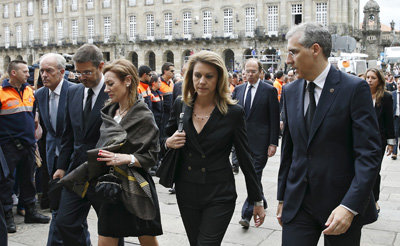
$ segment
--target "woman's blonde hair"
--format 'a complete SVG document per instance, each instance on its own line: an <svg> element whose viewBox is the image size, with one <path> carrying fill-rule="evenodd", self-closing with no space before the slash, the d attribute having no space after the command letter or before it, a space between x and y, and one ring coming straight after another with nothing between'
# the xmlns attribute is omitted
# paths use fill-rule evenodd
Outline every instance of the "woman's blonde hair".
<svg viewBox="0 0 400 246"><path fill-rule="evenodd" d="M228 105L236 104L236 101L232 100L229 89L228 74L224 63L221 57L217 54L213 52L209 51L203 50L191 56L188 63L187 70L184 76L184 80L182 86L182 90L183 100L188 106L192 107L196 93L193 83L193 72L195 64L199 62L203 63L208 64L215 67L218 73L218 79L216 87L216 93L215 102L217 107L222 114L226 114L228 111Z"/></svg>
<svg viewBox="0 0 400 246"><path fill-rule="evenodd" d="M367 77L367 73L370 72L374 72L378 79L378 84L376 89L375 98L375 103L376 105L380 105L382 99L385 91L386 89L386 84L385 79L381 71L375 68L370 68L366 71L365 76L366 79Z"/></svg>
<svg viewBox="0 0 400 246"><path fill-rule="evenodd" d="M129 107L133 106L137 99L137 89L139 81L138 73L136 68L129 60L123 59L118 59L109 64L106 64L103 69L103 74L104 74L110 71L116 74L118 78L122 81L124 81L127 76L130 76L131 80L131 82L128 88L128 103Z"/></svg>

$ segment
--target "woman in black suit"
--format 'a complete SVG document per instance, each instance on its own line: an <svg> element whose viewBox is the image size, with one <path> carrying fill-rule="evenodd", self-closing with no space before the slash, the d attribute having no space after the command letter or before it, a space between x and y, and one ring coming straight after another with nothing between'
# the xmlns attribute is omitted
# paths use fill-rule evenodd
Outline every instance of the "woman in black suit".
<svg viewBox="0 0 400 246"><path fill-rule="evenodd" d="M386 85L385 80L382 74L377 68L371 68L367 70L365 76L366 80L369 84L375 109L378 121L380 133L382 141L382 151L381 155L383 160L386 149L387 155L390 155L393 151L393 147L395 143L393 119L393 101L392 96L389 92L385 91ZM376 205L378 212L381 210L377 202L379 200L380 186L381 177L378 173L373 189Z"/></svg>
<svg viewBox="0 0 400 246"><path fill-rule="evenodd" d="M260 186L255 173L248 147L243 108L231 99L226 68L222 58L214 52L202 51L191 57L188 63L188 69L184 77L182 99L175 101L165 132L170 136L165 142L165 148L182 148L175 184L178 204L187 235L191 245L220 245L233 214L237 197L234 178L230 164L229 157L233 144L235 147L239 163L245 177L249 200L254 203L254 220L257 227L263 223L265 217ZM177 129L180 112L183 112L183 132L179 133Z"/></svg>

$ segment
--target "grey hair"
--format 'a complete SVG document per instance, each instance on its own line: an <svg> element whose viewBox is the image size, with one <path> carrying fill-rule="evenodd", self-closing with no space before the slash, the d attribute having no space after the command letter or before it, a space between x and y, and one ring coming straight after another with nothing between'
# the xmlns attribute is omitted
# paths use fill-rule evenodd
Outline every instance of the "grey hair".
<svg viewBox="0 0 400 246"><path fill-rule="evenodd" d="M56 53L48 53L44 55L40 58L39 66L41 64L44 59L49 58L54 58L56 60L58 69L64 69L65 71L66 66L66 62L65 58L61 55Z"/></svg>
<svg viewBox="0 0 400 246"><path fill-rule="evenodd" d="M84 45L80 47L74 55L73 58L74 63L82 63L91 62L94 66L98 67L103 60L103 55L101 51L96 45L90 44L84 44Z"/></svg>
<svg viewBox="0 0 400 246"><path fill-rule="evenodd" d="M290 29L286 35L287 40L300 32L301 35L299 39L299 43L306 48L310 48L314 43L318 43L322 48L322 52L327 59L330 55L332 47L332 42L331 35L328 30L328 29L317 23L307 22L295 26Z"/></svg>

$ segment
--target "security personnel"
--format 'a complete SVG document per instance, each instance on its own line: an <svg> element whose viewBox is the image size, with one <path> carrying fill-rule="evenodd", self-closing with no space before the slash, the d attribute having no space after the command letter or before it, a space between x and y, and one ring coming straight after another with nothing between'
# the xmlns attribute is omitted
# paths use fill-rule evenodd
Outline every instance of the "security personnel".
<svg viewBox="0 0 400 246"><path fill-rule="evenodd" d="M151 93L151 89L149 85L149 83L151 78L150 71L151 73L151 68L145 65L141 66L140 66L138 71L140 80L139 84L137 88L139 97L143 98L145 102L148 106L150 110L152 110Z"/></svg>
<svg viewBox="0 0 400 246"><path fill-rule="evenodd" d="M13 174L17 167L20 173L17 177L20 190L20 198L26 210L24 223L48 223L50 218L38 213L35 206L35 201L36 190L33 181L33 177L35 166L35 141L34 96L33 91L26 82L29 76L29 70L25 61L15 60L10 62L7 71L9 75L9 80L4 80L2 86L0 86L0 144L10 173L0 181L0 199L3 204L8 233L16 232L12 209L13 204L12 199L12 192L15 180Z"/></svg>
<svg viewBox="0 0 400 246"><path fill-rule="evenodd" d="M151 87L151 91L152 97L151 95L152 106L152 110L156 123L159 128L161 127L161 123L163 112L163 105L164 101L163 99L162 92L159 90L161 85L161 81L159 80L158 75L154 72L152 72L151 75L150 83Z"/></svg>
<svg viewBox="0 0 400 246"><path fill-rule="evenodd" d="M172 105L173 101L173 94L172 96L174 84L172 80L174 76L175 69L174 68L174 64L170 63L171 62L167 62L163 64L162 69L162 74L160 78L161 83L160 90L162 93L164 100L163 109L164 107L164 112L161 125L163 126L160 130L160 134L163 138L165 135L163 128L167 125L167 123L169 118Z"/></svg>

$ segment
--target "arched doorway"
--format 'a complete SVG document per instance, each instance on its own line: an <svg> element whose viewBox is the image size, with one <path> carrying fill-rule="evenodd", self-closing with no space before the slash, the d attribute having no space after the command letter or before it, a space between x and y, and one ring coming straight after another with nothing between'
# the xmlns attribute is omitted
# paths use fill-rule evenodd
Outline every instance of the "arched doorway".
<svg viewBox="0 0 400 246"><path fill-rule="evenodd" d="M169 62L174 64L174 55L172 51L168 50L165 52L164 53L163 60L164 64L165 62Z"/></svg>
<svg viewBox="0 0 400 246"><path fill-rule="evenodd" d="M147 52L146 58L146 62L149 67L154 71L155 71L156 67L155 65L156 63L155 53L152 51L148 51L150 52Z"/></svg>
<svg viewBox="0 0 400 246"><path fill-rule="evenodd" d="M131 52L130 57L130 59L133 65L137 68L138 68L138 54L135 52Z"/></svg>
<svg viewBox="0 0 400 246"><path fill-rule="evenodd" d="M29 54L27 62L29 66L30 64L30 67L33 63L33 57L34 56L30 55Z"/></svg>
<svg viewBox="0 0 400 246"><path fill-rule="evenodd" d="M23 60L23 59L21 55L18 55L16 58L16 60Z"/></svg>
<svg viewBox="0 0 400 246"><path fill-rule="evenodd" d="M252 58L251 52L251 48L250 50L249 48L245 50L243 54L244 58L244 60L251 58Z"/></svg>
<svg viewBox="0 0 400 246"><path fill-rule="evenodd" d="M3 65L4 63L3 71L6 72L7 72L7 69L9 64L11 60L9 56L6 56L4 59Z"/></svg>
<svg viewBox="0 0 400 246"><path fill-rule="evenodd" d="M234 70L235 66L234 52L230 49L226 49L228 50L224 50L223 55L225 63L225 65L228 71L232 72Z"/></svg>

